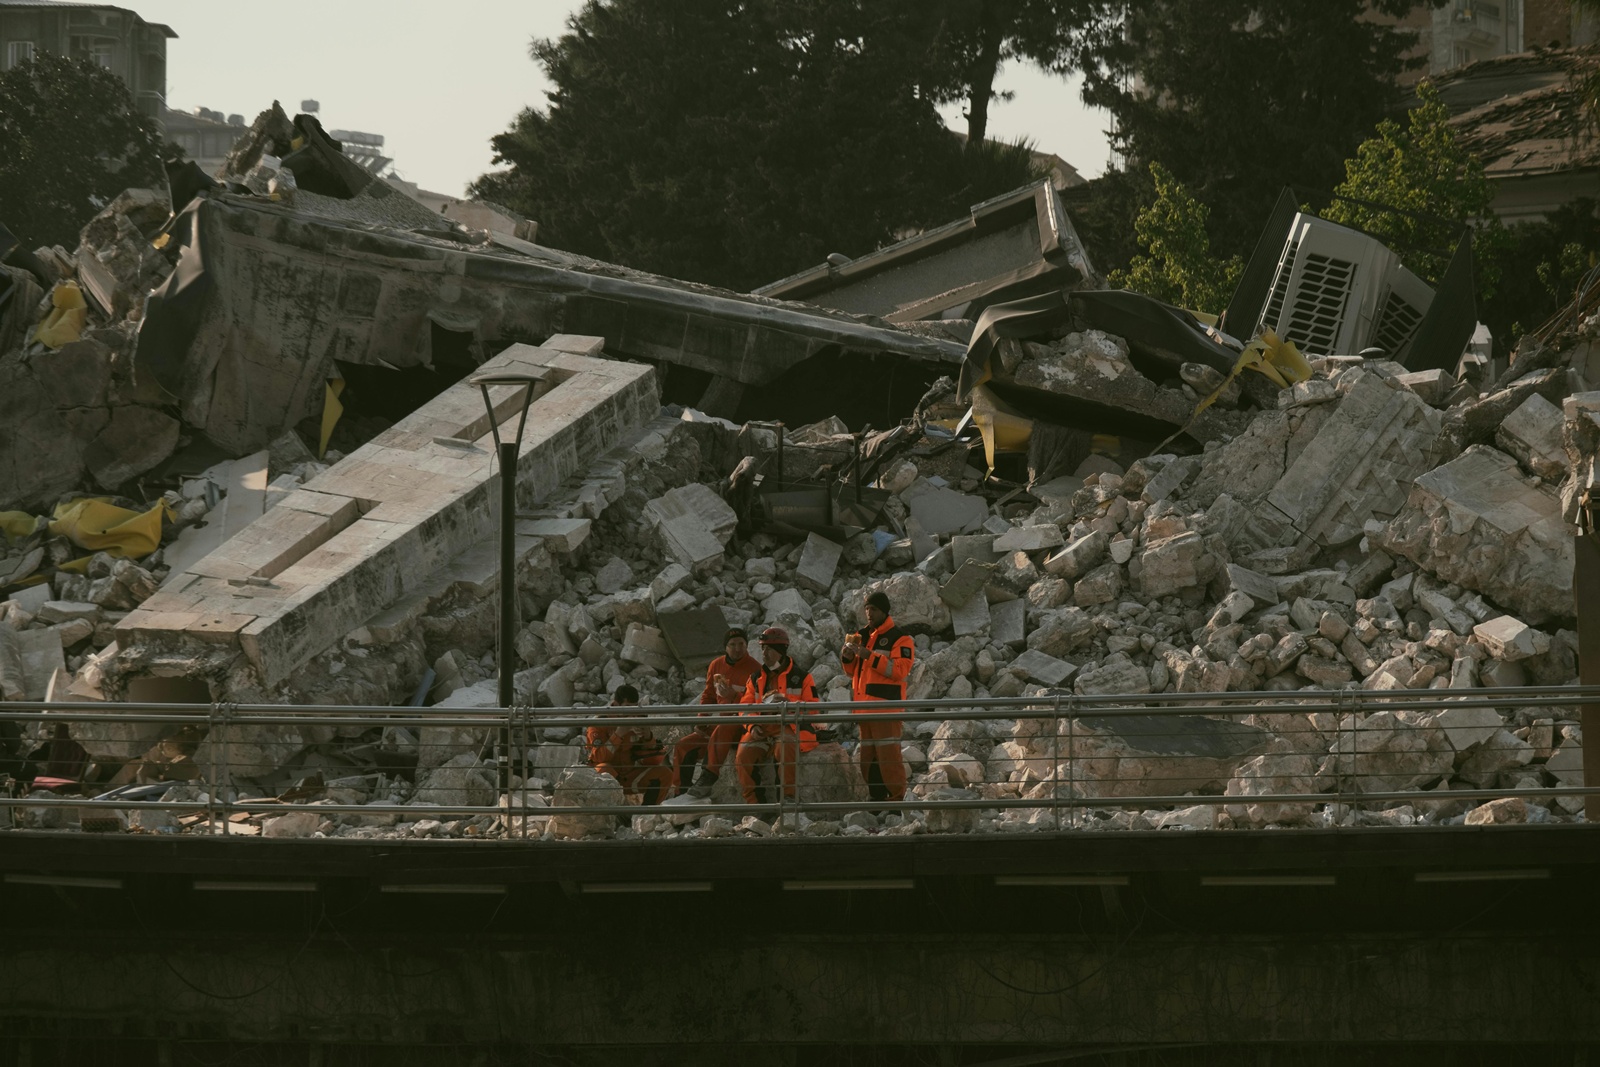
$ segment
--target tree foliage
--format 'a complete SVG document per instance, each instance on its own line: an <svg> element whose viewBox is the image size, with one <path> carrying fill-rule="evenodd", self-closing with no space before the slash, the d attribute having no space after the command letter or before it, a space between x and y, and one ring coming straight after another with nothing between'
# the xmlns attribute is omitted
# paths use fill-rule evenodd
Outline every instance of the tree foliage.
<svg viewBox="0 0 1600 1067"><path fill-rule="evenodd" d="M979 144L986 138L990 102L1008 98L993 89L1001 66L1012 61L1031 63L1053 73L1065 76L1094 63L1116 38L1122 4L1116 0L920 0L909 25L930 27L929 60L922 87L938 103L965 99L969 142Z"/></svg>
<svg viewBox="0 0 1600 1067"><path fill-rule="evenodd" d="M1109 279L1113 286L1135 290L1172 304L1219 315L1228 303L1244 265L1239 255L1222 261L1212 251L1207 229L1209 209L1193 197L1162 164L1152 163L1149 168L1154 183L1155 199L1139 211L1135 221L1137 241L1149 254L1135 256L1127 271L1113 271Z"/></svg>
<svg viewBox="0 0 1600 1067"><path fill-rule="evenodd" d="M1381 119L1397 111L1401 99L1395 76L1421 61L1404 58L1416 36L1367 18L1370 11L1394 15L1413 6L1408 0L1147 0L1128 6L1124 36L1089 70L1084 94L1089 103L1108 108L1117 123L1112 142L1134 172L1160 161L1193 195L1212 209L1212 243L1225 255L1249 252L1281 188L1287 184L1308 190L1328 190L1340 179L1342 164Z"/></svg>
<svg viewBox="0 0 1600 1067"><path fill-rule="evenodd" d="M534 41L531 52L554 86L546 109L527 108L507 132L494 137L495 161L511 167L479 178L473 192L538 218L542 239L557 247L661 273L744 289L785 276L837 252L862 255L904 230L946 221L969 205L1031 180L1025 151L980 145L969 153L945 130L922 83L928 68L928 32L897 6L839 0L588 0L559 39Z"/></svg>
<svg viewBox="0 0 1600 1067"><path fill-rule="evenodd" d="M1337 197L1324 212L1323 218L1369 232L1389 245L1413 271L1435 284L1441 278L1465 226L1476 226L1481 289L1495 281L1494 256L1501 242L1498 224L1489 209L1495 193L1480 161L1460 146L1449 123L1449 111L1430 82L1418 83L1419 105L1408 113L1406 124L1384 119L1346 164L1346 180L1335 189Z"/></svg>
<svg viewBox="0 0 1600 1067"><path fill-rule="evenodd" d="M55 244L76 248L80 230L109 200L124 189L162 182L161 141L157 124L137 112L126 86L119 78L94 63L40 51L32 58L0 74L0 217L26 247Z"/></svg>

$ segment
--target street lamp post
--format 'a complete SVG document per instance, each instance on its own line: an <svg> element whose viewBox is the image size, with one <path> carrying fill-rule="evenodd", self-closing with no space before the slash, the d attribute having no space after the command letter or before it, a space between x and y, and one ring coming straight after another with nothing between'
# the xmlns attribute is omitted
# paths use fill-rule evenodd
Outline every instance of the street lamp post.
<svg viewBox="0 0 1600 1067"><path fill-rule="evenodd" d="M514 667L514 635L516 627L516 594L514 548L516 512L516 478L520 445L535 387L543 378L536 374L514 371L495 371L474 375L468 382L480 388L488 415L496 451L500 476L500 551L498 571L499 594L498 703L502 708L510 708L514 701L513 683ZM489 389L496 386L523 387L523 392L515 436L501 440L499 417Z"/></svg>

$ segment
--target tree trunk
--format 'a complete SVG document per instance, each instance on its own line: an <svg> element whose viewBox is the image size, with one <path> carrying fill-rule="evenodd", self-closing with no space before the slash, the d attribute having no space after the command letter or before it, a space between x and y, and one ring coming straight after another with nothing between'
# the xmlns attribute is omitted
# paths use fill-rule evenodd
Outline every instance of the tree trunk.
<svg viewBox="0 0 1600 1067"><path fill-rule="evenodd" d="M1003 35L997 0L983 0L979 19L980 48L972 66L969 79L970 93L968 112L968 146L975 149L986 139L989 104L993 96L993 85L998 70Z"/></svg>

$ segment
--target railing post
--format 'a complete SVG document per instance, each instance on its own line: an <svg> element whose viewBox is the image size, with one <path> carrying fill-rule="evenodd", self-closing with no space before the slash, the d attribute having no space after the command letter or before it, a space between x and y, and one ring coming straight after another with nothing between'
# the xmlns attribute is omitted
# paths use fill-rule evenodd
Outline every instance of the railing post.
<svg viewBox="0 0 1600 1067"><path fill-rule="evenodd" d="M1057 832L1061 832L1060 801L1059 793L1060 785L1060 752L1059 748L1061 696L1058 692L1054 698L1052 725L1052 765L1050 777L1050 785L1055 828Z"/></svg>
<svg viewBox="0 0 1600 1067"><path fill-rule="evenodd" d="M231 761L229 748L231 741L231 724L235 717L238 704L231 702L221 703L222 719L221 765L217 790L231 790ZM231 832L231 802L224 792L222 803L223 819L222 834L227 837Z"/></svg>
<svg viewBox="0 0 1600 1067"><path fill-rule="evenodd" d="M220 776L218 755L221 744L225 743L222 732L218 728L222 706L220 701L213 701L208 719L208 730L207 737L212 743L208 746L211 756L209 771L207 778L207 818L208 832L216 833L215 807L217 791L220 787Z"/></svg>

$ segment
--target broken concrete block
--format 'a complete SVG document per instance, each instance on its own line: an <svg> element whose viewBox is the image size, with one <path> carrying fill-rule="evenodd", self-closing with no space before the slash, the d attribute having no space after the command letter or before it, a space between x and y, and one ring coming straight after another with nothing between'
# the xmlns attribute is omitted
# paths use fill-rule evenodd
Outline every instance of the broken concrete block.
<svg viewBox="0 0 1600 1067"><path fill-rule="evenodd" d="M725 547L737 529L738 518L732 507L711 487L698 483L692 483L669 490L661 497L651 501L646 506L647 515L653 513L667 519L682 514L693 514L721 546Z"/></svg>
<svg viewBox="0 0 1600 1067"><path fill-rule="evenodd" d="M1021 647L1026 639L1026 603L1022 599L989 604L991 638L995 644L1003 647L1016 648Z"/></svg>
<svg viewBox="0 0 1600 1067"><path fill-rule="evenodd" d="M1048 655L1035 649L1028 649L1015 658L1009 668L1021 674L1026 678L1046 686L1059 686L1077 671L1077 665Z"/></svg>
<svg viewBox="0 0 1600 1067"><path fill-rule="evenodd" d="M1492 708L1448 708L1434 715L1429 722L1432 726L1441 730L1453 749L1458 752L1462 752L1489 739L1502 729L1503 725L1499 713Z"/></svg>
<svg viewBox="0 0 1600 1067"><path fill-rule="evenodd" d="M1495 440L1502 450L1512 455L1530 472L1548 481L1558 482L1567 475L1568 460L1562 441L1563 410L1536 392L1531 395L1496 428Z"/></svg>
<svg viewBox="0 0 1600 1067"><path fill-rule="evenodd" d="M796 616L809 621L812 617L812 609L799 591L791 588L776 591L764 600L762 606L766 621L771 622L776 621L783 616Z"/></svg>
<svg viewBox="0 0 1600 1067"><path fill-rule="evenodd" d="M170 457L177 445L180 427L178 421L160 411L133 405L113 407L110 422L85 447L82 460L99 485L106 489L114 489L155 467Z"/></svg>
<svg viewBox="0 0 1600 1067"><path fill-rule="evenodd" d="M1178 457L1171 460L1146 483L1141 494L1141 499L1148 503L1155 503L1165 499L1178 489L1199 471L1203 457L1197 455Z"/></svg>
<svg viewBox="0 0 1600 1067"><path fill-rule="evenodd" d="M1104 557L1110 542L1108 535L1100 531L1095 531L1076 539L1046 559L1044 569L1049 574L1073 580L1098 565ZM1131 540L1128 544L1130 552L1133 546Z"/></svg>
<svg viewBox="0 0 1600 1067"><path fill-rule="evenodd" d="M1569 736L1545 763L1545 769L1555 776L1562 786L1585 786L1583 771L1582 741Z"/></svg>
<svg viewBox="0 0 1600 1067"><path fill-rule="evenodd" d="M1472 632L1497 660L1516 661L1548 652L1550 648L1550 638L1548 634L1528 626L1512 616L1506 615L1472 626Z"/></svg>
<svg viewBox="0 0 1600 1067"><path fill-rule="evenodd" d="M672 563L666 566L652 581L649 587L649 594L653 602L659 602L669 595L683 588L693 580L689 570L680 564Z"/></svg>
<svg viewBox="0 0 1600 1067"><path fill-rule="evenodd" d="M954 607L951 614L953 632L957 637L985 632L991 629L991 612L987 599L981 590L971 596L962 604Z"/></svg>
<svg viewBox="0 0 1600 1067"><path fill-rule="evenodd" d="M795 579L798 584L815 592L828 592L835 578L844 547L813 532L808 535L796 567Z"/></svg>
<svg viewBox="0 0 1600 1067"><path fill-rule="evenodd" d="M911 516L926 534L935 536L947 534L972 532L982 527L989 514L987 502L983 498L969 495L945 488L929 488L907 501Z"/></svg>
<svg viewBox="0 0 1600 1067"><path fill-rule="evenodd" d="M958 569L968 560L974 560L980 563L995 563L1000 556L994 549L995 535L984 534L959 534L952 537L950 543L953 567Z"/></svg>
<svg viewBox="0 0 1600 1067"><path fill-rule="evenodd" d="M1328 548L1358 541L1368 518L1392 516L1401 508L1411 481L1434 466L1442 450L1440 414L1408 390L1391 387L1375 374L1367 374L1359 380L1264 499L1290 528Z"/></svg>
<svg viewBox="0 0 1600 1067"><path fill-rule="evenodd" d="M1020 551L1030 553L1061 546L1065 541L1059 526L1053 523L1048 524L1014 527L996 538L992 547L997 553L1004 554Z"/></svg>
<svg viewBox="0 0 1600 1067"><path fill-rule="evenodd" d="M1439 577L1474 590L1514 610L1531 624L1572 615L1573 533L1562 520L1560 501L1552 490L1528 482L1511 456L1485 446L1473 446L1459 457L1418 477L1402 509L1381 531L1382 546L1409 559Z"/></svg>
<svg viewBox="0 0 1600 1067"><path fill-rule="evenodd" d="M632 584L634 572L625 560L614 557L594 573L595 587L602 595L611 595Z"/></svg>
<svg viewBox="0 0 1600 1067"><path fill-rule="evenodd" d="M625 632L620 657L624 662L651 667L660 671L668 670L673 662L670 650L660 629L633 623Z"/></svg>
<svg viewBox="0 0 1600 1067"><path fill-rule="evenodd" d="M320 813L309 811L297 811L263 820L261 836L273 838L302 838L309 837L316 833L324 817Z"/></svg>
<svg viewBox="0 0 1600 1067"><path fill-rule="evenodd" d="M615 779L586 766L573 766L564 771L554 787L552 807L557 810L549 822L549 833L556 838L580 838L588 836L609 836L616 822L615 815L562 815L559 809L576 807L622 806L624 802L623 788Z"/></svg>
<svg viewBox="0 0 1600 1067"><path fill-rule="evenodd" d="M35 701L44 699L52 679L56 673L65 669L64 653L59 634L50 629L32 629L16 632L16 648L21 661L25 692L24 699Z"/></svg>
<svg viewBox="0 0 1600 1067"><path fill-rule="evenodd" d="M661 600L656 606L656 615L668 615L694 609L698 603L695 597L686 590L678 590ZM649 618L638 621L650 622Z"/></svg>
<svg viewBox="0 0 1600 1067"><path fill-rule="evenodd" d="M517 534L541 538L548 547L555 551L566 553L574 552L589 535L592 524L590 519L558 518L539 519L518 521Z"/></svg>
<svg viewBox="0 0 1600 1067"><path fill-rule="evenodd" d="M1415 393L1426 403L1435 408L1446 407L1450 394L1455 390L1456 382L1452 375L1442 369L1431 369L1396 375L1393 380Z"/></svg>
<svg viewBox="0 0 1600 1067"><path fill-rule="evenodd" d="M1097 695L1132 693L1149 693L1151 689L1149 673L1144 667L1130 661L1106 663L1098 668L1080 673L1073 686L1078 694Z"/></svg>
<svg viewBox="0 0 1600 1067"><path fill-rule="evenodd" d="M1218 559L1208 552L1204 539L1200 534L1190 531L1149 543L1140 557L1140 583L1143 595L1148 598L1169 596L1182 590L1208 584L1215 575L1218 565Z"/></svg>
<svg viewBox="0 0 1600 1067"><path fill-rule="evenodd" d="M1114 563L1107 563L1091 571L1080 579L1074 586L1074 601L1078 606L1087 607L1115 601L1121 592L1123 585L1121 568Z"/></svg>
<svg viewBox="0 0 1600 1067"><path fill-rule="evenodd" d="M969 559L959 565L956 570L943 584L940 589L940 597L953 608L959 608L968 602L987 585L994 575L995 564L981 563L974 559Z"/></svg>
<svg viewBox="0 0 1600 1067"><path fill-rule="evenodd" d="M18 701L26 699L27 686L21 650L16 631L0 622L0 701Z"/></svg>
<svg viewBox="0 0 1600 1067"><path fill-rule="evenodd" d="M1528 812L1526 801L1521 797L1503 797L1480 805L1467 812L1464 819L1465 825L1484 825L1527 822Z"/></svg>
<svg viewBox="0 0 1600 1067"><path fill-rule="evenodd" d="M1316 764L1310 756L1298 753L1266 753L1243 762L1224 790L1225 795L1246 798L1265 795L1309 794L1317 791L1315 782ZM1312 804L1270 803L1228 805L1229 817L1257 825L1290 824L1302 821L1312 812Z"/></svg>

